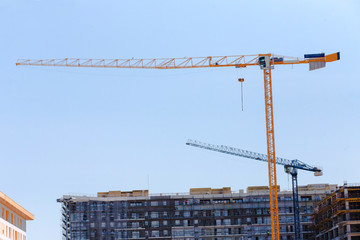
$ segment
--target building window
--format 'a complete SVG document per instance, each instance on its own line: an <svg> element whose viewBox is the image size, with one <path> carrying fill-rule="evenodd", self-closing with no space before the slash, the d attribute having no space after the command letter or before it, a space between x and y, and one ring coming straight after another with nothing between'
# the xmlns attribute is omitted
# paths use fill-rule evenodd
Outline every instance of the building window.
<svg viewBox="0 0 360 240"><path fill-rule="evenodd" d="M192 229L185 229L185 236L189 237L194 236L194 230ZM185 238L186 240L190 239L189 240L194 238Z"/></svg>
<svg viewBox="0 0 360 240"><path fill-rule="evenodd" d="M152 237L159 237L159 231L152 231L151 234Z"/></svg>
<svg viewBox="0 0 360 240"><path fill-rule="evenodd" d="M190 217L190 211L184 211L184 217Z"/></svg>
<svg viewBox="0 0 360 240"><path fill-rule="evenodd" d="M151 224L152 227L159 227L159 221L152 221Z"/></svg>
<svg viewBox="0 0 360 240"><path fill-rule="evenodd" d="M139 228L139 222L132 222L132 228Z"/></svg>
<svg viewBox="0 0 360 240"><path fill-rule="evenodd" d="M182 229L176 229L172 230L172 236L176 237L179 236L184 236L184 230Z"/></svg>
<svg viewBox="0 0 360 240"><path fill-rule="evenodd" d="M310 206L304 206L304 208L303 212L306 213L311 213L312 211L312 207Z"/></svg>
<svg viewBox="0 0 360 240"><path fill-rule="evenodd" d="M133 207L143 206L142 205L142 203L140 202L130 202L130 206Z"/></svg>
<svg viewBox="0 0 360 240"><path fill-rule="evenodd" d="M151 218L158 218L159 216L158 212L151 212Z"/></svg>
<svg viewBox="0 0 360 240"><path fill-rule="evenodd" d="M180 220L175 220L175 225L180 225Z"/></svg>
<svg viewBox="0 0 360 240"><path fill-rule="evenodd" d="M140 235L138 231L134 231L133 233L132 231L132 238L140 238Z"/></svg>
<svg viewBox="0 0 360 240"><path fill-rule="evenodd" d="M158 206L158 201L151 201L150 205L153 206Z"/></svg>
<svg viewBox="0 0 360 240"><path fill-rule="evenodd" d="M164 230L163 233L164 236L168 236L168 230Z"/></svg>
<svg viewBox="0 0 360 240"><path fill-rule="evenodd" d="M224 219L224 225L231 225L231 219Z"/></svg>
<svg viewBox="0 0 360 240"><path fill-rule="evenodd" d="M166 206L167 205L167 201L163 201L163 206Z"/></svg>
<svg viewBox="0 0 360 240"><path fill-rule="evenodd" d="M167 226L168 225L168 221L166 220L163 221L163 226Z"/></svg>

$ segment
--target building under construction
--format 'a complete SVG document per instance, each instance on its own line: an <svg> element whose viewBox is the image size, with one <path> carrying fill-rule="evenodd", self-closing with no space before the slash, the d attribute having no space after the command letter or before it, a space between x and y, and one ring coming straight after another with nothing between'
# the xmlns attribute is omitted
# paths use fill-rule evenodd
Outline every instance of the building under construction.
<svg viewBox="0 0 360 240"><path fill-rule="evenodd" d="M328 240L332 239L341 240L360 240L360 185L349 185L345 184L336 191L321 201L315 209L314 219L315 223L316 240Z"/></svg>
<svg viewBox="0 0 360 240"><path fill-rule="evenodd" d="M89 239L93 240L138 239L214 239L218 240L243 239L250 240L271 239L271 229L269 205L269 194L268 187L248 187L246 193L242 190L234 193L229 187L219 189L203 188L192 188L189 193L177 194L159 194L149 195L148 190L137 190L126 192L118 191L100 192L95 196L85 196L65 195L57 201L62 203L62 219L63 235L65 240L78 240ZM299 192L302 235L303 239L315 239L311 215L318 202L336 190L336 185L322 184L299 186ZM294 239L292 191L278 191L280 224L280 231L281 239Z"/></svg>

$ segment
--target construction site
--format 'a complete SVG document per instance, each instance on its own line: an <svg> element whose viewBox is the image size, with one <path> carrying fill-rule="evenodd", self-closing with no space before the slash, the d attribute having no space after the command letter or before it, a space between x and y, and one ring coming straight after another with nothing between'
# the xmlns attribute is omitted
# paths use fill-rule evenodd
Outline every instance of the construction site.
<svg viewBox="0 0 360 240"><path fill-rule="evenodd" d="M360 195L358 149L360 132L359 85L356 62L360 35L355 31L360 23L359 4L352 1L344 3L322 0L318 2L288 2L200 1L171 2L158 0L150 1L54 1L32 0L0 3L0 22L13 21L5 26L3 74L0 119L2 128L0 136L2 177L6 182L0 192L0 240L118 240L123 239L148 240L360 240Z"/></svg>
<svg viewBox="0 0 360 240"><path fill-rule="evenodd" d="M345 184L329 195L318 203L315 209L313 218L314 220L314 227L316 236L316 240L343 239L360 239L360 189L359 185Z"/></svg>
<svg viewBox="0 0 360 240"><path fill-rule="evenodd" d="M340 52L329 54L322 53L304 54L303 58L269 54L240 55L230 56L190 57L181 58L145 59L66 59L43 59L39 60L27 59L20 59L15 65L20 66L70 67L101 68L161 69L165 70L197 68L218 68L227 67L244 68L256 66L263 72L264 84L267 151L267 155L220 145L220 146L190 140L186 144L192 146L205 149L266 162L268 166L268 172L269 186L267 190L269 197L269 205L268 205L270 217L259 220L250 219L246 224L266 222L270 226L261 228L256 228L257 236L252 233L238 227L234 229L227 229L226 233L231 233L235 234L235 239L244 239L246 234L247 238L256 240L263 239L265 231L270 236L272 240L281 239L291 239L290 235L284 236L283 232L294 232L293 236L295 240L308 239L312 237L307 233L309 230L309 225L301 226L301 220L300 207L301 198L299 193L297 177L298 170L313 171L316 177L322 175L322 170L318 168L297 160L291 160L278 157L275 156L275 139L273 105L272 78L272 69L284 65L290 65L305 64L309 66L309 71L325 68L326 64L340 60ZM284 166L285 172L292 176L292 207L287 209L285 213L289 213L292 208L293 216L293 225L282 226L283 223L289 222L289 218L281 218L279 205L280 199L278 195L278 189L276 169L277 164ZM202 232L201 238L199 234L200 229L194 230L190 229L188 233L179 237L186 240L186 236L192 236L196 239L203 239L208 235L215 239L214 236L222 236L222 229L211 230L206 233ZM65 226L72 226L66 221L71 220L70 215L67 215L64 223L66 234L66 238L75 240L88 239L88 230L83 234L78 232L72 235L72 227L68 228ZM142 233L135 231L130 233L131 238L146 238L150 237L159 238L160 234L158 230ZM169 233L173 237L178 237L178 231L173 229L167 229L162 233L162 237L166 237ZM128 238L128 232L116 233L117 238ZM113 229L110 230L110 239L115 239L115 233ZM228 219L226 225L230 225L235 224L234 219ZM234 215L241 222L239 217L244 213L240 211ZM96 235L96 230L92 230L95 239L103 236L101 235ZM107 239L107 230L103 228L104 239ZM239 77L238 81L243 85L244 79ZM143 227L150 222L145 221ZM86 228L80 224L80 229ZM174 213L167 213L171 217ZM305 230L305 235L301 232Z"/></svg>
<svg viewBox="0 0 360 240"><path fill-rule="evenodd" d="M76 239L177 239L188 240L192 239L239 240L250 240L271 239L271 225L269 195L269 189L265 186L253 186L236 192L227 187L219 189L203 188L193 188L187 193L161 194L151 194L146 190L98 192L96 196L83 196L65 195L57 201L62 204L62 221L63 235L65 240ZM360 235L359 222L359 196L360 186L340 186L325 184L314 184L299 187L301 239L359 239ZM282 191L278 188L279 223L280 227L280 239L285 240L294 239L294 213L292 191ZM332 204L328 204L331 200Z"/></svg>

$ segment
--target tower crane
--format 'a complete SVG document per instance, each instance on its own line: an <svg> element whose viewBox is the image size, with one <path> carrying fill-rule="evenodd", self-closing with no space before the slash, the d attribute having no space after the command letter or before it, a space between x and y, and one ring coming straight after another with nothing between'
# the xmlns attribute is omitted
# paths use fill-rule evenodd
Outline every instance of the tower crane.
<svg viewBox="0 0 360 240"><path fill-rule="evenodd" d="M270 205L272 236L272 240L280 240L279 229L279 222L277 193L275 148L274 125L273 115L272 84L271 71L275 66L280 65L309 64L309 70L313 70L325 67L326 63L335 61L340 59L340 52L331 54L327 55L323 53L315 54L305 54L303 58L283 56L284 55L266 54L240 55L224 56L191 57L177 58L127 59L82 59L78 58L46 59L37 60L29 59L19 59L15 65L48 66L73 67L121 68L150 69L180 69L197 68L220 67L228 67L245 68L249 66L259 66L264 75L265 108L266 124L267 147Z"/></svg>
<svg viewBox="0 0 360 240"><path fill-rule="evenodd" d="M284 171L292 176L292 186L293 200L294 218L295 240L301 240L300 215L300 210L298 192L297 169L314 172L315 176L322 176L322 169L307 164L296 159L292 160L276 157L276 164L284 166ZM266 162L268 162L268 156L264 154L254 152L226 146L222 145L218 145L210 144L192 140L188 140L186 143L187 145L228 154L256 160Z"/></svg>

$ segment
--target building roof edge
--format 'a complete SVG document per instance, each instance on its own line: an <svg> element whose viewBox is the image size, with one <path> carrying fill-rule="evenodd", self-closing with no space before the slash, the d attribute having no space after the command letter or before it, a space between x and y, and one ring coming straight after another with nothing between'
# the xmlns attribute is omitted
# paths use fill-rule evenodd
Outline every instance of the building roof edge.
<svg viewBox="0 0 360 240"><path fill-rule="evenodd" d="M34 220L34 215L21 206L5 194L4 193L0 191L0 201L3 202L8 205L11 210L13 210L18 213L27 220Z"/></svg>

